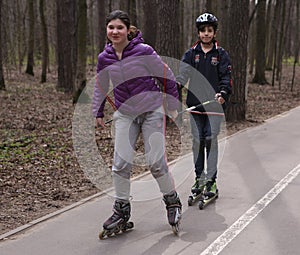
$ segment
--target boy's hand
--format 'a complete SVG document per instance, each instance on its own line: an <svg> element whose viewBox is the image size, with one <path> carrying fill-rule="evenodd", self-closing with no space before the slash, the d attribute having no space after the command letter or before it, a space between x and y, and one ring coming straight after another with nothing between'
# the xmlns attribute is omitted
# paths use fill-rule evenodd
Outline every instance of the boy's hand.
<svg viewBox="0 0 300 255"><path fill-rule="evenodd" d="M225 103L225 99L223 98L221 93L217 93L215 96L215 98L219 104L224 104Z"/></svg>

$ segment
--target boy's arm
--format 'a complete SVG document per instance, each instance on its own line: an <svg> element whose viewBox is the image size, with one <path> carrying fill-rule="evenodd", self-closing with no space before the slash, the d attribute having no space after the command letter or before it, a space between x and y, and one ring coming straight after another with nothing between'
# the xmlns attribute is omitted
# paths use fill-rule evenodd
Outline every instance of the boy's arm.
<svg viewBox="0 0 300 255"><path fill-rule="evenodd" d="M219 91L221 95L227 102L232 91L231 69L231 63L230 58L228 54L224 49L223 51L220 58L219 71L219 81L220 79L219 86Z"/></svg>

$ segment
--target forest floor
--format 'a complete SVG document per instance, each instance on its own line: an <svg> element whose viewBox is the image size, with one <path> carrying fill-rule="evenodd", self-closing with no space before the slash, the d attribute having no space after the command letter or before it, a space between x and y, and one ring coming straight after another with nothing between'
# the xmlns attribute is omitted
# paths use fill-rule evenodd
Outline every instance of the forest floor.
<svg viewBox="0 0 300 255"><path fill-rule="evenodd" d="M40 85L38 75L34 78L23 74L10 73L6 81L6 91L0 91L0 234L1 234L55 211L96 193L100 191L86 176L84 172L80 167L73 148L72 131L72 124L75 107L70 97L61 92L56 91L55 87L56 75L48 75L49 82ZM294 91L290 92L292 66L284 66L284 71L282 77L281 90L278 89L278 83L273 87L269 85L248 84L247 101L247 113L245 122L226 123L226 135L230 135L240 130L253 126L262 124L265 120L300 105L300 69L298 65L295 80ZM111 166L113 146L113 139L111 135L111 128L103 130L96 129L96 142L102 148L99 152L106 162L107 166ZM177 158L181 145L180 133L176 124L168 124L166 136L167 156L169 161ZM146 171L144 167L134 167L133 176ZM271 72L266 72L267 80L271 81ZM141 140L136 147L141 147ZM188 118L186 113L184 121ZM187 152L191 152L189 147Z"/></svg>

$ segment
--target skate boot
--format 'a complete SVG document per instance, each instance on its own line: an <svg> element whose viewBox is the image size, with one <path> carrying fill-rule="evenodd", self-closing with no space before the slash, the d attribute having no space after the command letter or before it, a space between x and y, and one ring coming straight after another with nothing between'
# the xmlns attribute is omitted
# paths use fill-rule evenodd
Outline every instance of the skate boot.
<svg viewBox="0 0 300 255"><path fill-rule="evenodd" d="M164 195L163 200L164 201L166 205L168 221L172 228L173 232L173 233L177 235L179 231L179 226L181 217L181 213L182 205L178 195L177 192L175 192L169 195Z"/></svg>
<svg viewBox="0 0 300 255"><path fill-rule="evenodd" d="M199 178L200 177L196 177L195 180L195 182L191 189L191 191L192 195L189 196L188 201L188 205L191 206L200 198L201 198L202 194L203 191L205 186L205 182L204 180Z"/></svg>
<svg viewBox="0 0 300 255"><path fill-rule="evenodd" d="M211 179L207 181L203 192L203 196L199 203L199 209L201 210L208 204L218 198L218 191L216 183L216 181Z"/></svg>
<svg viewBox="0 0 300 255"><path fill-rule="evenodd" d="M134 225L133 222L128 222L130 215L131 207L129 202L115 201L113 208L113 215L106 220L103 225L103 229L99 234L99 239L103 239L107 236L109 237L114 234L118 234L120 231L124 232L129 229L133 228Z"/></svg>

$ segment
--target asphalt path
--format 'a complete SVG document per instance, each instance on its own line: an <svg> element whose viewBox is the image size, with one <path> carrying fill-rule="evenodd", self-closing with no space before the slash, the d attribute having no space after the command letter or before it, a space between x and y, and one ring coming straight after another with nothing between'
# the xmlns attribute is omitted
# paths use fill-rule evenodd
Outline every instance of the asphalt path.
<svg viewBox="0 0 300 255"><path fill-rule="evenodd" d="M259 126L245 130L220 141L220 146L225 149L220 158L218 181L220 195L217 201L209 205L203 210L199 210L197 206L188 206L187 201L189 191L194 179L192 168L192 158L190 154L176 161L171 167L183 205L183 215L179 235L175 236L167 222L165 208L158 191L151 181L151 177L147 175L134 181L132 190L139 198L132 201L132 220L135 224L135 228L131 231L103 240L97 238L103 222L111 213L113 200L109 192L100 194L61 211L59 215L44 218L24 227L21 232L12 231L10 235L1 235L0 254L5 255L77 255L158 254L171 255L178 254L197 255L211 254L276 255L300 254L300 205L299 201L300 187L300 106L288 112L271 119ZM148 185L153 186L153 192L149 193ZM147 191L147 197L143 192Z"/></svg>

